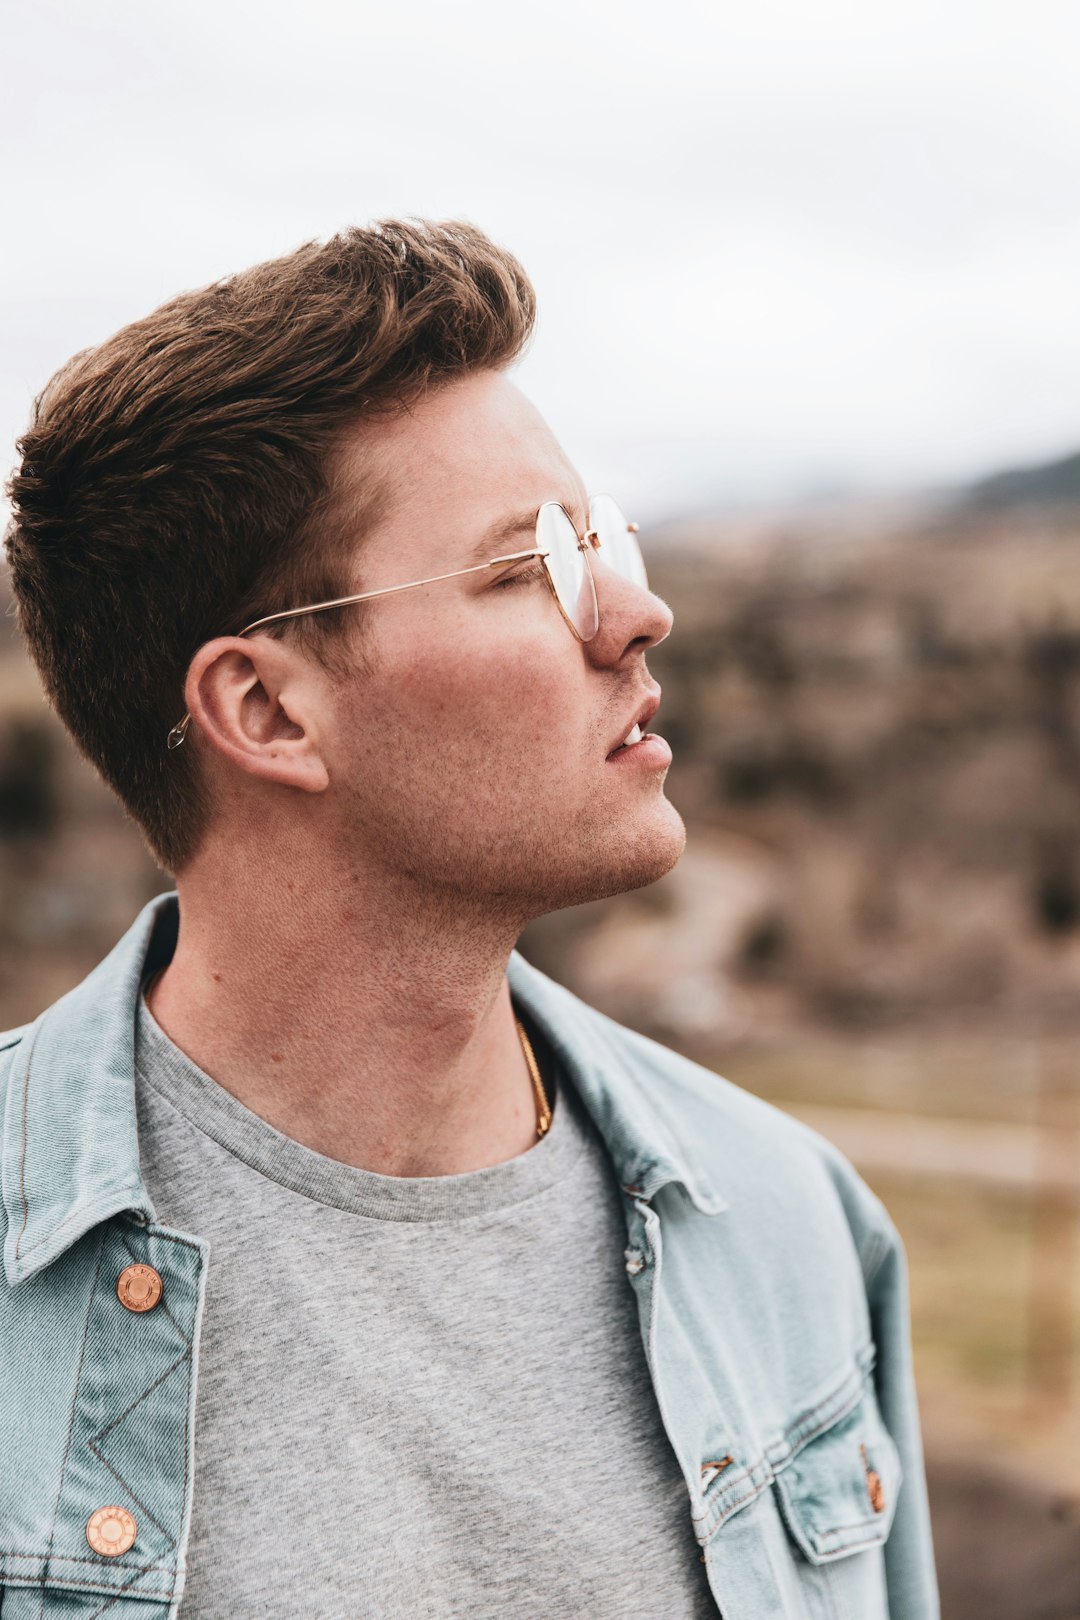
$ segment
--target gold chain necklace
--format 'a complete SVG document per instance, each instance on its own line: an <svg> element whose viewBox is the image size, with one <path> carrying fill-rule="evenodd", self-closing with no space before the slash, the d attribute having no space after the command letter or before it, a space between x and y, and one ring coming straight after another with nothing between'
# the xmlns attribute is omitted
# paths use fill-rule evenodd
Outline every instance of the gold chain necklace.
<svg viewBox="0 0 1080 1620"><path fill-rule="evenodd" d="M535 1097L537 1119L536 1132L538 1139L543 1138L549 1130L552 1119L552 1114L535 1055L529 1038L520 1020L515 1016L515 1021L519 1037L529 1070Z"/></svg>

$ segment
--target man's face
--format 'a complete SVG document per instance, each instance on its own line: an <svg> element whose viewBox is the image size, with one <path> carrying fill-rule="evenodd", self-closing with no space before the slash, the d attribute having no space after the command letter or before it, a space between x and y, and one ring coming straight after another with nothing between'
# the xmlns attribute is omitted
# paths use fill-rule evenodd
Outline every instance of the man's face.
<svg viewBox="0 0 1080 1620"><path fill-rule="evenodd" d="M385 871L520 919L649 883L674 866L686 841L683 823L663 792L667 767L655 746L611 756L657 688L646 670L645 652L671 629L671 612L659 599L614 572L593 552L601 629L585 644L571 632L535 561L506 570L484 570L365 603L365 666L350 683L332 685L319 741L329 768L333 831L361 872L376 861ZM338 470L346 482L375 466L392 493L386 515L358 549L355 590L371 590L450 572L486 558L533 548L535 512L544 501L561 501L582 534L587 526L587 490L539 414L504 374L487 371L442 386L409 411L361 425ZM527 516L528 527L484 542L488 533L516 516Z"/></svg>

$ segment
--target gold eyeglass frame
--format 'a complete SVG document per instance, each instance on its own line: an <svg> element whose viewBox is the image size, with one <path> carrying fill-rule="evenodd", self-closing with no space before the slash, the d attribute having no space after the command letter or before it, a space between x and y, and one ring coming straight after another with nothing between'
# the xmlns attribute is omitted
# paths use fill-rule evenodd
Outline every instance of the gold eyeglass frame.
<svg viewBox="0 0 1080 1620"><path fill-rule="evenodd" d="M258 619L236 633L239 638L266 625L354 604L382 596L534 558L542 560L545 579L563 618L577 639L583 643L593 637L584 638L566 611L558 592L548 560L549 552L538 547L526 551L498 556L486 562L419 580L311 604L297 609L278 612ZM601 541L596 529L586 529L583 535L578 535L572 518L560 502L544 502L537 512L537 528L545 509L555 507L564 514L577 536L578 548L583 554L596 609L597 635L599 628L599 610L588 549L600 550ZM167 736L167 750L174 750L184 742L191 720L188 710ZM627 521L627 531L632 534L639 533L639 524Z"/></svg>

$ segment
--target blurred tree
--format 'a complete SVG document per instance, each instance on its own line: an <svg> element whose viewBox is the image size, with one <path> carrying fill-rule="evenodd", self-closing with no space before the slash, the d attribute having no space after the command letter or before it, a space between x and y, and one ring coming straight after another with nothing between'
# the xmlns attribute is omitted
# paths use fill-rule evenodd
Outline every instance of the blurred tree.
<svg viewBox="0 0 1080 1620"><path fill-rule="evenodd" d="M0 838L10 844L50 838L55 831L59 815L59 797L57 779L56 739L47 724L13 716L7 720L0 732Z"/></svg>

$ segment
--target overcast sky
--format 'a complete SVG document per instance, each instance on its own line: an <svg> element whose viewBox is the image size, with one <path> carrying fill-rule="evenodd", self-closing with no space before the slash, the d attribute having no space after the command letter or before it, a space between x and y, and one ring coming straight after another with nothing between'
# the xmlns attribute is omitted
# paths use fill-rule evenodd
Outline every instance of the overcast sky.
<svg viewBox="0 0 1080 1620"><path fill-rule="evenodd" d="M565 442L591 488L609 488L645 518L742 499L954 479L1080 447L1080 6L1051 0L857 0L717 1L555 0L542 6L490 0L410 0L410 4L257 0L37 0L9 11L3 26L6 236L2 270L0 396L7 466L34 393L62 360L173 294L348 224L395 214L469 217L518 254L537 284L541 315L534 347L517 374Z"/></svg>

